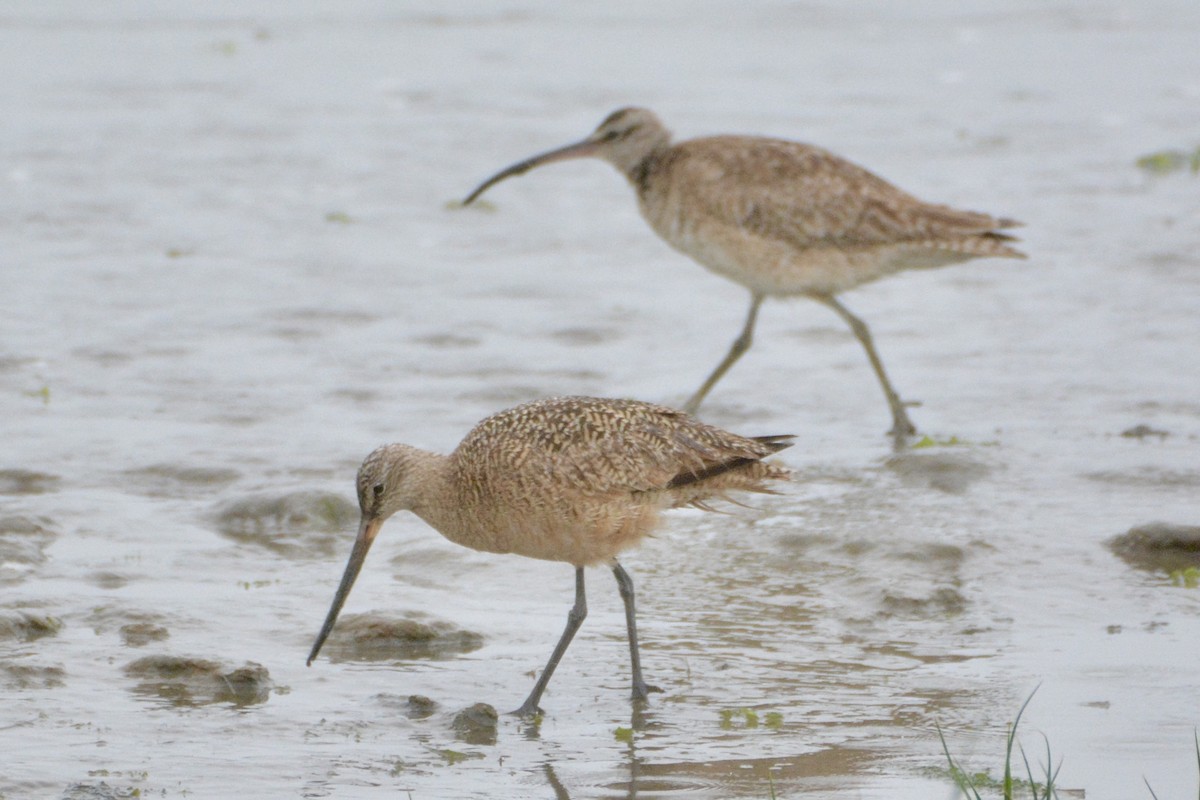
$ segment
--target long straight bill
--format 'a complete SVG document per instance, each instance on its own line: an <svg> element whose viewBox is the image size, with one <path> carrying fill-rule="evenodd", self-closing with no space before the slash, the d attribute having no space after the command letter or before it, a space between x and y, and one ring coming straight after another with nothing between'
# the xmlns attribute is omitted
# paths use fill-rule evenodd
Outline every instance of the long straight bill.
<svg viewBox="0 0 1200 800"><path fill-rule="evenodd" d="M468 205L493 185L509 177L522 174L538 166L556 161L587 157L595 154L600 143L589 138L573 144L533 156L506 168L497 173L483 182L463 200L463 206Z"/></svg>
<svg viewBox="0 0 1200 800"><path fill-rule="evenodd" d="M311 665L334 626L338 616L363 565L366 556L382 524L381 520L369 520L365 518L360 522L360 528L342 578L325 621L319 633L307 660L307 666Z"/></svg>

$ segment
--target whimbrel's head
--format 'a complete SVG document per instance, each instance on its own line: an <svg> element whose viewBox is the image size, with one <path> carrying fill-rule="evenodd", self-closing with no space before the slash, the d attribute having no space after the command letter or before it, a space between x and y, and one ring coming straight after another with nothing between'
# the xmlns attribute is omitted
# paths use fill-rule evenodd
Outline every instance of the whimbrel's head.
<svg viewBox="0 0 1200 800"><path fill-rule="evenodd" d="M413 466L425 456L431 455L406 445L390 444L376 449L365 459L358 472L356 484L361 515L359 529L347 565L325 621L307 660L310 666L331 631L362 567L368 552L384 521L396 512L411 508L415 500L414 493L420 488L412 486Z"/></svg>
<svg viewBox="0 0 1200 800"><path fill-rule="evenodd" d="M602 158L629 177L654 152L669 145L671 134L651 110L635 107L626 107L618 110L609 115L590 136L578 142L527 158L502 170L483 182L463 200L463 204L468 205L494 184L514 175L519 175L541 165L558 161L588 157Z"/></svg>

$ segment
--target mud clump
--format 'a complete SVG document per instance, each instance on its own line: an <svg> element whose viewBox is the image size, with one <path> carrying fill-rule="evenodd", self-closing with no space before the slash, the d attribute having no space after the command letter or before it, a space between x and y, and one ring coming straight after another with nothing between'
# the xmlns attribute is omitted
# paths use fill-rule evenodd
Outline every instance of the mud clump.
<svg viewBox="0 0 1200 800"><path fill-rule="evenodd" d="M176 497L192 494L196 490L211 490L225 486L239 479L241 474L232 469L163 463L126 471L124 474L133 486L152 496Z"/></svg>
<svg viewBox="0 0 1200 800"><path fill-rule="evenodd" d="M346 532L357 526L360 514L359 508L339 495L322 492L298 492L274 497L249 497L226 504L216 514L217 531L236 542L260 546L289 558L327 558L334 555L338 544L344 540Z"/></svg>
<svg viewBox="0 0 1200 800"><path fill-rule="evenodd" d="M372 699L382 707L399 711L407 718L413 720L420 720L428 718L437 712L440 704L425 695L414 695L404 696L387 693L381 693Z"/></svg>
<svg viewBox="0 0 1200 800"><path fill-rule="evenodd" d="M926 597L914 597L886 594L883 599L883 609L880 615L886 618L896 616L911 618L941 618L960 615L967 609L968 601L960 592L953 588L945 587L936 590Z"/></svg>
<svg viewBox="0 0 1200 800"><path fill-rule="evenodd" d="M926 487L951 494L962 494L973 484L988 476L991 472L991 468L980 462L959 454L941 453L902 453L886 460L886 467L896 474L906 486Z"/></svg>
<svg viewBox="0 0 1200 800"><path fill-rule="evenodd" d="M1113 553L1135 568L1153 571L1161 570L1170 573L1183 570L1200 568L1200 525L1183 525L1160 522L1155 522L1132 528L1124 534L1112 538L1107 543Z"/></svg>
<svg viewBox="0 0 1200 800"><path fill-rule="evenodd" d="M58 688L64 686L66 674L64 669L60 666L41 666L25 664L0 663L0 684L7 689L17 691Z"/></svg>
<svg viewBox="0 0 1200 800"><path fill-rule="evenodd" d="M139 622L123 625L119 630L122 641L127 647L141 647L153 642L169 639L169 632L166 627L148 622Z"/></svg>
<svg viewBox="0 0 1200 800"><path fill-rule="evenodd" d="M55 617L31 614L23 612L0 616L0 640L13 639L23 642L28 642L44 637L56 635L63 627L61 620Z"/></svg>
<svg viewBox="0 0 1200 800"><path fill-rule="evenodd" d="M438 704L427 696L421 695L410 695L407 699L404 709L406 715L411 719L424 719L433 715L438 710Z"/></svg>
<svg viewBox="0 0 1200 800"><path fill-rule="evenodd" d="M458 740L475 745L492 745L496 743L498 719L498 715L494 707L485 703L477 703L457 713L452 722L452 727Z"/></svg>
<svg viewBox="0 0 1200 800"><path fill-rule="evenodd" d="M906 560L931 565L943 565L947 570L956 574L966 559L966 552L962 547L940 542L927 542L923 543L915 543L905 547L897 552L897 557Z"/></svg>
<svg viewBox="0 0 1200 800"><path fill-rule="evenodd" d="M60 480L59 476L22 469L0 469L0 494L13 495L30 495L41 494L56 490Z"/></svg>
<svg viewBox="0 0 1200 800"><path fill-rule="evenodd" d="M1098 471L1084 474L1088 479L1106 484L1127 487L1153 489L1177 489L1200 488L1200 470L1172 470L1149 466L1140 468L1122 471Z"/></svg>
<svg viewBox="0 0 1200 800"><path fill-rule="evenodd" d="M550 336L564 344L578 346L592 346L604 343L619 338L615 331L588 327L571 327L553 331Z"/></svg>
<svg viewBox="0 0 1200 800"><path fill-rule="evenodd" d="M45 549L56 539L57 534L52 528L52 523L46 518L15 515L0 518L0 583L17 583L24 580L33 569L46 561Z"/></svg>
<svg viewBox="0 0 1200 800"><path fill-rule="evenodd" d="M120 636L124 645L131 647L140 647L153 641L162 641L169 638L169 630L166 626L167 618L159 614L138 610L130 610L117 605L107 605L94 607L85 620L96 635L102 635L115 630Z"/></svg>
<svg viewBox="0 0 1200 800"><path fill-rule="evenodd" d="M109 590L116 590L125 587L129 582L129 577L122 574L110 571L100 571L87 576L87 580L99 588Z"/></svg>
<svg viewBox="0 0 1200 800"><path fill-rule="evenodd" d="M217 701L228 701L240 706L264 702L268 699L273 683L266 668L254 662L247 662L247 664L221 676L223 683L228 691L217 695Z"/></svg>
<svg viewBox="0 0 1200 800"><path fill-rule="evenodd" d="M60 800L123 800L140 797L141 793L139 789L127 787L123 788L113 787L103 781L94 784L78 783L68 786L61 796Z"/></svg>
<svg viewBox="0 0 1200 800"><path fill-rule="evenodd" d="M424 615L417 613L398 618L375 613L345 615L337 624L324 649L332 661L400 661L449 658L476 650L482 646L483 638L480 634L461 629L446 621L426 619Z"/></svg>
<svg viewBox="0 0 1200 800"><path fill-rule="evenodd" d="M133 690L135 694L163 700L174 706L186 707L215 703L229 703L239 707L265 702L269 697L273 684L265 667L253 662L231 670L219 662L195 658L158 655L141 658L124 666L124 673L138 681Z"/></svg>
<svg viewBox="0 0 1200 800"><path fill-rule="evenodd" d="M1127 438L1135 438L1141 440L1150 437L1156 437L1160 439L1165 439L1170 435L1168 431L1154 428L1146 424L1142 423L1127 429L1121 432L1120 436Z"/></svg>

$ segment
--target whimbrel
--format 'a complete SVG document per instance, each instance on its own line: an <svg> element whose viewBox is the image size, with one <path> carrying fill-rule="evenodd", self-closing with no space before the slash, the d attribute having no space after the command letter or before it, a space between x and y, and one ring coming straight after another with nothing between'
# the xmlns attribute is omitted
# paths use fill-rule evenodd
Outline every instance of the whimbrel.
<svg viewBox="0 0 1200 800"><path fill-rule="evenodd" d="M410 510L451 541L477 550L565 562L575 566L575 599L564 632L527 699L515 713L527 716L540 713L539 700L562 656L587 614L583 567L607 562L615 575L624 604L631 661L633 699L644 700L653 689L642 677L636 630L633 582L615 557L653 530L664 508L688 506L709 510L708 501L734 491L772 493L768 483L789 477L787 469L761 460L791 445L792 436L743 437L703 423L677 410L631 400L561 397L524 404L486 418L473 429L450 455L441 455L402 444L384 445L367 456L357 475L357 491L362 521L334 600L307 660L310 666L328 636L384 521L400 510Z"/></svg>
<svg viewBox="0 0 1200 800"><path fill-rule="evenodd" d="M981 257L1025 257L1007 243L1015 238L998 231L1019 225L1013 220L923 202L860 167L824 149L792 141L750 136L717 136L672 143L670 133L651 110L625 107L609 115L587 139L522 160L485 180L463 202L468 205L496 182L553 161L593 156L607 161L624 174L636 191L642 217L667 243L707 268L750 289L750 311L729 352L683 407L694 414L710 390L750 347L759 309L765 297L805 296L825 304L845 320L864 348L887 399L894 420L891 432L899 437L916 432L904 405L887 376L866 324L835 298L841 292L901 270L937 267Z"/></svg>

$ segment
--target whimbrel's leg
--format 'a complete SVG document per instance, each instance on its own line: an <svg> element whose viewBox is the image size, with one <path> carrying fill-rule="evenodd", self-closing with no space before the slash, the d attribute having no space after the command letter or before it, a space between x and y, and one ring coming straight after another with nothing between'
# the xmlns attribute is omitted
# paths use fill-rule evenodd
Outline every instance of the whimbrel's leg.
<svg viewBox="0 0 1200 800"><path fill-rule="evenodd" d="M855 335L863 346L885 394L893 416L893 426L889 433L897 437L910 435L916 432L916 428L909 418L904 405L888 378L881 361L876 351L867 325L850 311L835 298L829 295L813 295L814 299L818 300L832 309L848 323Z"/></svg>
<svg viewBox="0 0 1200 800"><path fill-rule="evenodd" d="M612 569L618 583L620 595L624 603L631 659L632 683L632 696L635 701L646 700L650 692L661 692L661 688L647 684L644 680L641 668L635 617L635 603L633 583L631 577L615 559L612 562Z"/></svg>
<svg viewBox="0 0 1200 800"><path fill-rule="evenodd" d="M511 713L516 715L528 717L541 713L538 703L560 660L587 615L587 608L584 584L584 567L576 567L576 592L574 605L568 614L566 627L549 660L528 697L520 707Z"/></svg>
<svg viewBox="0 0 1200 800"><path fill-rule="evenodd" d="M753 340L753 333L759 308L766 296L760 293L753 293L749 312L742 330L724 359L683 407L684 411L690 414L695 414L708 393L719 380L750 347Z"/></svg>

